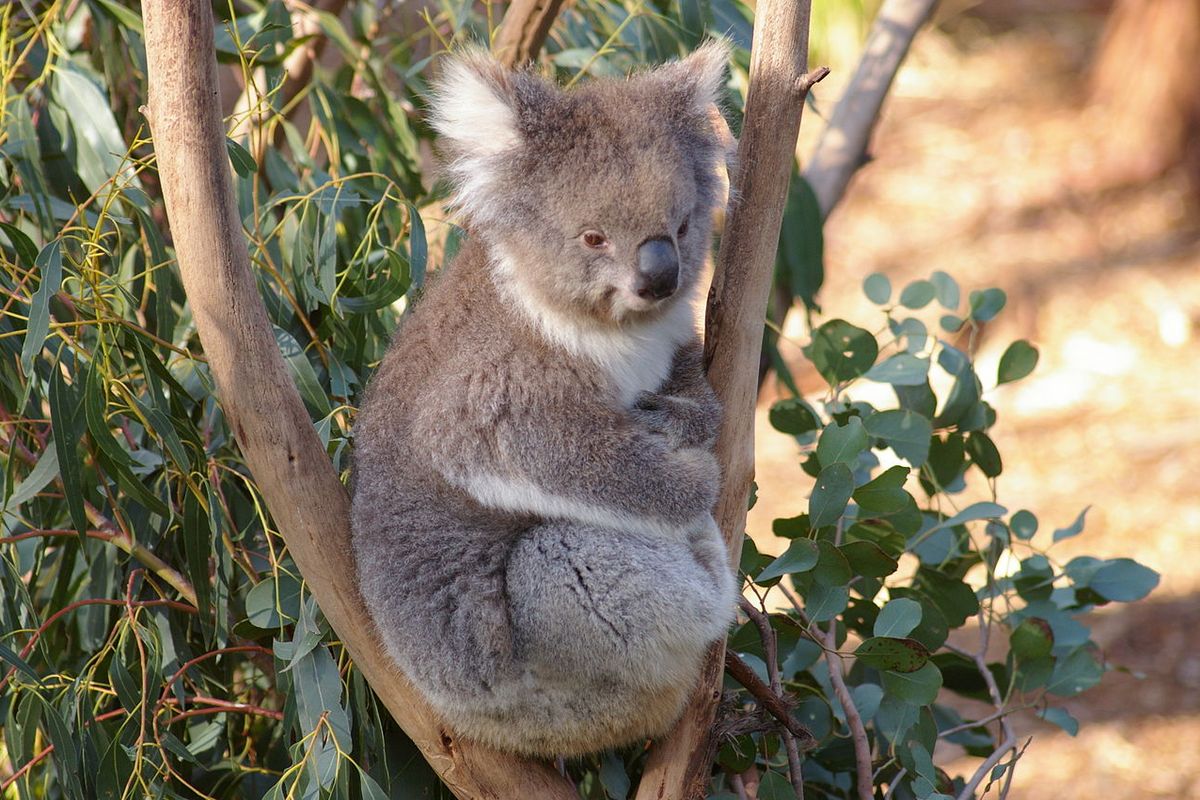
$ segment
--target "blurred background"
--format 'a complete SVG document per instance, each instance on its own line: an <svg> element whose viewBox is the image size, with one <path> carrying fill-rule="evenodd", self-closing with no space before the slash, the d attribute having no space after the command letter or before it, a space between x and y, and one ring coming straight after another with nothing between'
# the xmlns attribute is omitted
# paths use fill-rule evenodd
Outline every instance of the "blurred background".
<svg viewBox="0 0 1200 800"><path fill-rule="evenodd" d="M1190 0L987 0L944 4L917 40L893 87L869 151L873 160L860 171L825 227L825 282L817 298L826 315L862 319L870 307L860 288L866 275L882 271L897 285L944 269L966 287L999 286L1009 294L1007 310L984 334L978 353L983 376L1013 338L1027 338L1040 349L1041 359L1031 378L987 393L1000 418L992 434L1006 461L998 490L1005 505L1032 509L1049 524L1066 525L1089 504L1086 536L1060 544L1066 557L1088 550L1099 556L1129 555L1162 573L1162 585L1145 602L1095 613L1096 636L1110 660L1127 668L1064 705L1084 723L1078 738L1024 718L1020 728L1035 738L1016 772L1013 795L1023 800L1103 798L1200 798L1200 526L1200 375L1200 216L1200 89L1195 64L1200 52L1200 4ZM750 532L764 552L780 552L786 543L771 540L771 519L795 513L813 480L800 471L793 441L768 426L763 402L758 429L759 504L750 512ZM811 64L831 63L834 72L816 89L818 113L839 95L860 44L849 21L824 33ZM819 390L822 382L785 338L780 346L803 389ZM820 132L821 122L810 111L802 126L802 152ZM801 315L791 315L787 338L807 342Z"/></svg>

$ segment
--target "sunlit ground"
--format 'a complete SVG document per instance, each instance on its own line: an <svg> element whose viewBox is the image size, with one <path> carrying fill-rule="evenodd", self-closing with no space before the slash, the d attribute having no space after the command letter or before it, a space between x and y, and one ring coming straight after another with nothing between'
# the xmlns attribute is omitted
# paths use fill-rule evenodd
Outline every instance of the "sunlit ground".
<svg viewBox="0 0 1200 800"><path fill-rule="evenodd" d="M1083 79L1100 25L1096 16L1028 16L1010 30L926 36L901 75L876 139L875 162L857 177L850 198L826 227L827 281L821 300L828 315L872 322L860 285L867 274L885 271L896 285L939 269L953 274L966 289L997 285L1009 292L1009 307L987 332L980 348L981 374L988 375L1010 340L1027 337L1039 347L1042 359L1033 377L988 394L1001 419L992 433L1006 463L999 482L1000 502L1037 513L1045 530L1065 525L1090 504L1085 535L1057 546L1065 560L1076 553L1134 557L1162 573L1162 583L1149 602L1102 611L1091 621L1109 659L1146 676L1111 673L1102 686L1064 705L1085 724L1078 739L1025 719L1017 727L1035 738L1018 768L1012 796L1024 800L1200 798L1200 493L1196 488L1200 464L1200 217L1180 175L1170 175L1149 185L1121 185L1110 178L1108 143L1119 137L1100 108L1086 108ZM812 481L801 473L791 440L770 430L762 413L758 441L759 504L750 516L750 529L764 552L783 549L770 535L770 519L801 513ZM816 390L821 380L811 375L801 383ZM819 126L811 116L805 121L809 135ZM837 95L832 86L822 88L827 102ZM951 766L970 771L972 759Z"/></svg>

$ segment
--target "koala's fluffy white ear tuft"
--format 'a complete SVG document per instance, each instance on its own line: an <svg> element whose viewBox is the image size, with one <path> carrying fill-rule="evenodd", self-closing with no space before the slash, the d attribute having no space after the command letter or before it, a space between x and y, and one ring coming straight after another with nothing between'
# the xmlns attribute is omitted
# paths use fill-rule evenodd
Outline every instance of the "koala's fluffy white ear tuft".
<svg viewBox="0 0 1200 800"><path fill-rule="evenodd" d="M671 86L686 93L686 105L689 112L708 117L709 108L720 99L726 80L726 70L731 54L731 45L727 39L717 38L706 42L681 61L663 66L654 72L656 76L664 80Z"/></svg>
<svg viewBox="0 0 1200 800"><path fill-rule="evenodd" d="M455 203L466 216L481 219L494 204L491 199L505 155L517 148L521 141L514 98L514 75L481 50L465 50L445 58L440 76L435 82L430 112L430 123L440 136L439 145L445 156L448 173L456 188Z"/></svg>

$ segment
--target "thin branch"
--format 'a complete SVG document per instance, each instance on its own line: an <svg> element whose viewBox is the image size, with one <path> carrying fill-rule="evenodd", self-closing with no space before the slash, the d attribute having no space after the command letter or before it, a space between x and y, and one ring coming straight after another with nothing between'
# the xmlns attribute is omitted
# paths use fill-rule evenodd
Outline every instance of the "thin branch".
<svg viewBox="0 0 1200 800"><path fill-rule="evenodd" d="M777 635L770 623L770 617L764 610L760 610L743 597L739 604L758 629L764 648L771 692L774 697L780 699L787 721L785 729L780 731L787 758L790 781L799 800L803 800L804 790L800 758L796 740L797 736L801 737L810 745L816 744L812 736L803 726L793 726L791 716L786 707L782 702L783 692L778 662ZM729 655L736 655L727 651L727 664Z"/></svg>
<svg viewBox="0 0 1200 800"><path fill-rule="evenodd" d="M805 98L801 79L807 72L808 34L811 0L759 0L756 9L748 94L735 174L731 181L731 198L707 307L705 349L709 377L726 413L715 450L725 478L715 512L734 565L738 563L754 466L753 435L758 366L764 315L774 270L775 255ZM712 745L711 728L720 696L724 641L712 647L695 693L674 729L651 750L636 796L638 800L688 800L703 794L710 780Z"/></svg>
<svg viewBox="0 0 1200 800"><path fill-rule="evenodd" d="M547 765L506 755L469 741L460 741L397 670L374 629L358 589L357 573L349 541L349 498L328 457L280 355L251 267L231 182L217 92L212 9L208 0L145 0L143 7L149 90L149 114L166 205L183 282L225 415L291 554L328 621L383 704L451 790L461 798L574 800L575 788Z"/></svg>
<svg viewBox="0 0 1200 800"><path fill-rule="evenodd" d="M738 654L727 650L725 654L725 665L729 675L744 687L758 703L760 707L782 724L780 725L795 736L808 741L812 740L811 733L792 716L790 708L784 698L761 680L749 665Z"/></svg>
<svg viewBox="0 0 1200 800"><path fill-rule="evenodd" d="M1015 748L1017 744L1016 738L1010 736L984 761L972 776L957 797L957 800L973 800L975 791L983 780L998 763L1004 755Z"/></svg>
<svg viewBox="0 0 1200 800"><path fill-rule="evenodd" d="M846 684L842 671L842 657L836 651L836 626L832 621L826 634L824 655L827 663L831 682L836 695L844 710L854 746L856 770L856 787L859 800L870 800L874 797L871 749L864 724Z"/></svg>

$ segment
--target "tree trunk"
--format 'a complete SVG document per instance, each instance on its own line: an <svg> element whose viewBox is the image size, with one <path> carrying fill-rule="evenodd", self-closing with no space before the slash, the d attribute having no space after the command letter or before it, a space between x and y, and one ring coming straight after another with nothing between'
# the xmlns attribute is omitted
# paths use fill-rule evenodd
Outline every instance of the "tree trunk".
<svg viewBox="0 0 1200 800"><path fill-rule="evenodd" d="M1186 164L1196 187L1200 188L1200 83L1197 79L1197 58L1200 54L1200 3L1195 0L1116 0L1092 74L1092 99L1108 106L1113 116L1106 178L1124 181L1140 181L1153 178L1182 162Z"/></svg>
<svg viewBox="0 0 1200 800"><path fill-rule="evenodd" d="M143 6L149 79L149 115L163 191L184 286L227 419L289 550L329 622L380 699L451 790L460 798L576 800L575 788L548 765L511 756L457 738L398 671L378 639L360 595L350 544L349 501L282 360L252 273L234 197L218 97L211 5L208 0L146 0Z"/></svg>
<svg viewBox="0 0 1200 800"><path fill-rule="evenodd" d="M725 411L716 451L723 470L723 484L716 512L734 566L739 561L750 487L754 471L754 416L757 394L757 374L764 318L804 102L810 84L806 79L810 0L759 0L756 11L746 111L738 152L738 169L731 183L731 198L708 304L705 347L710 379ZM700 683L679 724L651 751L636 800L688 800L705 795L714 752L711 731L723 677L724 641L712 647Z"/></svg>

